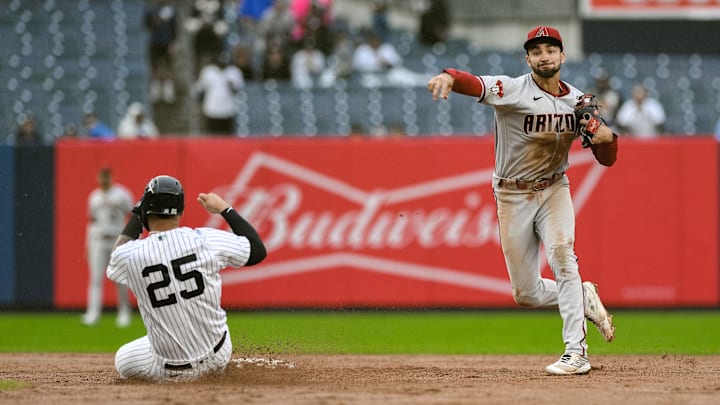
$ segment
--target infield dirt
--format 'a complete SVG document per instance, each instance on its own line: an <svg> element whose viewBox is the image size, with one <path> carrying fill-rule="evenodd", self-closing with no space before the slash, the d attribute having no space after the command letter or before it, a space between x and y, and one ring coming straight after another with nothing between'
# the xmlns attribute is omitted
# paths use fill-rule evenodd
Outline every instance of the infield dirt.
<svg viewBox="0 0 720 405"><path fill-rule="evenodd" d="M0 354L0 379L24 382L26 387L0 390L0 404L103 404L264 404L505 404L509 403L554 404L570 403L591 404L720 404L720 356L591 356L593 369L588 375L563 377L545 375L544 366L556 360L552 356L526 355L499 356L371 355L293 355L273 357L275 366L266 362L243 362L244 357L235 356L224 375L191 383L150 384L120 380L114 369L113 354Z"/></svg>

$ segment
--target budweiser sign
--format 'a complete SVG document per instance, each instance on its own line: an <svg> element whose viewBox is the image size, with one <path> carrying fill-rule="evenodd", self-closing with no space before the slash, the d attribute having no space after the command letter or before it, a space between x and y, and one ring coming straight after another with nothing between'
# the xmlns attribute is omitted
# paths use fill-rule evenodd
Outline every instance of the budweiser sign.
<svg viewBox="0 0 720 405"><path fill-rule="evenodd" d="M493 137L436 136L395 139L341 139L337 137L226 138L215 137L184 139L165 136L150 143L142 140L99 144L78 139L60 139L55 145L54 228L66 235L84 235L86 225L85 198L96 185L88 170L110 161L118 183L140 191L154 174L170 174L182 180L186 195L182 226L227 226L219 215L210 215L191 198L201 192L216 191L254 224L269 248L269 257L257 266L223 270L223 305L227 308L429 308L485 308L514 306L498 234L491 180L494 158ZM606 305L629 307L718 306L718 145L710 136L690 139L622 140L620 160L609 170L596 163L590 150L576 146L571 150L569 176L576 215L576 248L583 278L600 284ZM84 237L54 237L53 297L56 308L85 308L88 273L84 258ZM646 197L655 194L660 176L664 186L681 191L648 203ZM115 294L105 294L104 305L116 305ZM549 276L545 257L539 257L540 271ZM677 263L690 263L693 273ZM685 176L681 173L703 173L703 176ZM668 228L678 237L667 237Z"/></svg>
<svg viewBox="0 0 720 405"><path fill-rule="evenodd" d="M492 167L433 178L388 189L363 189L344 179L342 173L332 171L322 172L273 154L255 151L235 177L234 182L214 189L258 228L270 253L267 263L255 268L223 271L224 284L230 285L344 268L388 275L418 281L438 283L510 296L511 292L500 253L495 204L491 193ZM573 182L577 213L603 173L603 167L594 163L592 155L585 152L571 154L571 165L591 165L580 183ZM209 216L205 226L220 227L224 225L220 216ZM492 252L494 261L483 262L481 258L487 252ZM271 182L259 182L255 177L272 178ZM477 251L478 260L467 261Z"/></svg>

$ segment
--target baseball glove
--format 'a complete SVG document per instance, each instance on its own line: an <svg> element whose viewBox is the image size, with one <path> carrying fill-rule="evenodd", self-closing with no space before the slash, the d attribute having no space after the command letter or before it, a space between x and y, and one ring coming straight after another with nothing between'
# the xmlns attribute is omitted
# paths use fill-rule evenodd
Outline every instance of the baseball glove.
<svg viewBox="0 0 720 405"><path fill-rule="evenodd" d="M596 99L595 95L591 94L584 94L579 97L574 109L575 120L577 128L576 132L582 137L582 147L585 148L590 147L592 144L591 140L594 135L601 125L606 124L605 120L600 115L598 110L599 106ZM580 125L580 120L588 120L585 125Z"/></svg>

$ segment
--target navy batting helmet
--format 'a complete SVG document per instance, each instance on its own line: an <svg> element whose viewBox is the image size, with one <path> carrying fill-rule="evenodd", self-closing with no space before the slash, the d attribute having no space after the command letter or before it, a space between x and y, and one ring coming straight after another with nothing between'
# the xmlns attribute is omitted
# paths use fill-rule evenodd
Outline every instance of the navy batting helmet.
<svg viewBox="0 0 720 405"><path fill-rule="evenodd" d="M145 189L140 206L140 215L143 225L148 229L147 215L171 216L183 214L184 206L184 192L181 183L173 177L165 175L161 175L151 179Z"/></svg>

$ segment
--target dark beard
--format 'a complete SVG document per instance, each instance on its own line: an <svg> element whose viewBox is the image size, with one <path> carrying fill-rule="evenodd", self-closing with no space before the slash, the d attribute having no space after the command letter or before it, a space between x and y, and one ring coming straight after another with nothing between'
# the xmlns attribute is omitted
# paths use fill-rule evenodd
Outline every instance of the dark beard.
<svg viewBox="0 0 720 405"><path fill-rule="evenodd" d="M532 71L537 75L540 77L547 79L554 77L560 70L560 69L561 64L558 68L550 70L544 69L546 70L541 70L537 68L533 67L532 66Z"/></svg>

